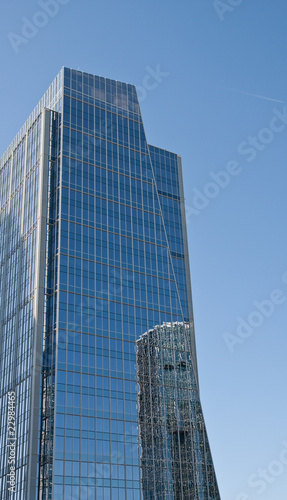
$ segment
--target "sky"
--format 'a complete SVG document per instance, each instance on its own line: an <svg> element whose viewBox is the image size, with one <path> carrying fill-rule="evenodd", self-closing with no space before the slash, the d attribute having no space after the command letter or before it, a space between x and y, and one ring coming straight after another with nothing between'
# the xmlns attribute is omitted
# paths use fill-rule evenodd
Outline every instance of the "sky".
<svg viewBox="0 0 287 500"><path fill-rule="evenodd" d="M137 1L57 0L11 0L0 5L1 76L0 83L0 157L63 65L73 68L137 85L147 138L150 144L178 153L182 157L201 398L222 500L286 500L287 484L287 438L286 415L287 344L286 325L287 301L286 217L287 201L287 74L286 70L287 34L286 28L287 0L178 0Z"/></svg>

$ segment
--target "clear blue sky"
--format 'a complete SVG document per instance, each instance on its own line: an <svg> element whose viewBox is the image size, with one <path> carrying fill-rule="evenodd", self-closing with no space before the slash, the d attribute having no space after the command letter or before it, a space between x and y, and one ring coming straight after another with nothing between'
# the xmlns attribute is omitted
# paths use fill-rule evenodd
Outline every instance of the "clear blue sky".
<svg viewBox="0 0 287 500"><path fill-rule="evenodd" d="M218 13L212 0L150 1L143 2L107 0L103 2L83 0L57 0L59 8L53 17L41 17L41 2L15 0L0 3L1 45L1 115L0 156L4 151L62 65L139 85L158 83L154 88L140 91L143 98L141 104L147 136L150 143L182 155L188 226L190 257L202 402L221 493L223 500L287 500L287 454L283 453L285 439L287 448L286 410L287 348L286 314L287 280L282 281L283 273L287 271L286 255L287 119L284 102L287 98L286 55L287 51L287 0L227 0L217 3ZM225 188L212 184L211 172L225 171L220 182L230 183ZM23 17L33 22L38 22L46 25L25 33ZM157 68L166 75L158 77L158 82L144 77ZM259 326L242 328L238 336L239 317ZM264 320L257 307L272 296L273 304L267 303ZM11 32L25 38L14 38L14 49L7 35ZM259 481L260 469L267 469L267 475ZM209 195L203 199L199 193L205 192ZM226 333L233 335L223 340Z"/></svg>

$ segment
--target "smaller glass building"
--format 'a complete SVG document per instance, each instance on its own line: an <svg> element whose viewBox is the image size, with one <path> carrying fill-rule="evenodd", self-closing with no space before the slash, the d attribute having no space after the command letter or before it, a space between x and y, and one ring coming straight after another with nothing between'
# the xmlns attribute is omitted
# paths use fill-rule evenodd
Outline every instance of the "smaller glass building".
<svg viewBox="0 0 287 500"><path fill-rule="evenodd" d="M213 469L210 451L205 431L195 375L189 348L189 325L182 323L165 323L143 334L137 342L137 358L139 393L138 397L140 438L142 453L141 459L143 500L150 500L155 498L159 500L194 499L214 499L218 498L217 484Z"/></svg>

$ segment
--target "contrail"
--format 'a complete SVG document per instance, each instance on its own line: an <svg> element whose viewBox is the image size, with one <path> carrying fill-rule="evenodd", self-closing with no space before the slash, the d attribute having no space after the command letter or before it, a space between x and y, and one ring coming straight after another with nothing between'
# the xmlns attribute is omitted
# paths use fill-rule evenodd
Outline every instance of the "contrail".
<svg viewBox="0 0 287 500"><path fill-rule="evenodd" d="M276 99L260 95L248 92L243 91L236 89L226 88L224 87L225 89L230 91L239 93L241 94L250 96L266 100L281 103L286 103L286 101Z"/></svg>

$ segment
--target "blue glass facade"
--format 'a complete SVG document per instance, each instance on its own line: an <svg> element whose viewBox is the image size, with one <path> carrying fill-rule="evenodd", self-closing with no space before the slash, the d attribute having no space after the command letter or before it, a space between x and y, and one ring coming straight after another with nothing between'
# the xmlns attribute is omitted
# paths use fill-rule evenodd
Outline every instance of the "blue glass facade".
<svg viewBox="0 0 287 500"><path fill-rule="evenodd" d="M42 352L43 333L45 262L46 228L46 212L48 185L48 163L52 142L50 138L50 127L54 121L54 116L61 107L62 83L62 75L59 74L39 103L2 158L0 165L0 233L1 237L0 256L0 312L1 316L0 331L0 414L1 421L0 448L0 497L4 499L25 499L36 498L36 487L38 480L39 443L41 392ZM12 394L15 399L13 409L9 408L9 401ZM11 443L15 444L15 454L11 452ZM16 481L9 482L13 473ZM47 108L56 110L51 113ZM11 441L11 431L14 439Z"/></svg>
<svg viewBox="0 0 287 500"><path fill-rule="evenodd" d="M147 144L135 86L64 68L1 161L1 188L5 181L7 198L1 196L1 234L6 242L1 261L1 379L6 381L1 388L1 430L7 420L7 392L13 390L16 395L15 413L19 422L18 445L26 439L25 453L19 447L16 483L17 496L7 490L7 436L1 432L2 459L0 491L3 498L55 500L148 500L220 500L198 395L196 360L180 157ZM27 189L28 156L23 156L24 141L32 126L36 128L31 140L36 187L31 183L31 194L19 201L13 190L13 182L19 186L17 193ZM20 287L17 263L27 234L29 241L30 277ZM13 218L19 242L13 259L11 249L13 235L8 232ZM20 324L22 303L30 314L30 324ZM23 363L27 371L24 380L29 387L22 387L16 371L24 370ZM5 312L12 297L16 312Z"/></svg>

